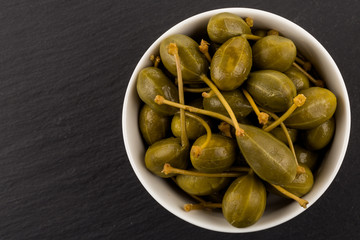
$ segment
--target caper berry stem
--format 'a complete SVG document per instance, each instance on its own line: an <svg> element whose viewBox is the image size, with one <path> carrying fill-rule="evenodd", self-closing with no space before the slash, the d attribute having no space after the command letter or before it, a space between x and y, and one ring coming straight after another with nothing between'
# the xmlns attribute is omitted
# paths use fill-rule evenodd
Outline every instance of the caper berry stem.
<svg viewBox="0 0 360 240"><path fill-rule="evenodd" d="M281 121L280 125L282 129L283 130L286 137L289 145L291 149L292 147L293 149L293 144L290 136L288 132L284 123L282 122ZM260 110L264 111L269 114L272 118L276 120L280 118L274 113L268 111L264 109L262 109Z"/></svg>
<svg viewBox="0 0 360 240"><path fill-rule="evenodd" d="M233 125L233 123L231 119L221 114L214 112L202 109L197 108L187 105L181 104L167 100L162 96L158 95L157 95L154 100L158 105L164 104L191 112L200 114L216 118L228 123L231 125Z"/></svg>
<svg viewBox="0 0 360 240"><path fill-rule="evenodd" d="M184 96L183 84L182 75L180 64L180 57L178 51L177 45L174 43L170 43L168 46L168 50L169 54L173 55L175 59L176 67L177 71L178 87L179 97L179 101L182 105L183 104L185 103ZM185 111L182 109L180 109L180 114L181 134L181 143L183 147L188 146L189 142L186 131L185 115Z"/></svg>
<svg viewBox="0 0 360 240"><path fill-rule="evenodd" d="M293 143L290 136L288 131L284 123L282 122L281 121L280 125L285 135L288 142L289 147L292 152L296 162L297 166L297 172L298 174L303 173L305 173L305 168L299 165L298 162L295 151L293 144ZM273 119L278 120L279 118L276 114L268 111L264 109L260 109L263 111L264 111L270 115Z"/></svg>
<svg viewBox="0 0 360 240"><path fill-rule="evenodd" d="M183 83L184 85L187 84L189 85L193 84L197 84L200 82L196 81L198 82L190 80L187 81L183 79ZM178 79L179 78L175 77L174 82L177 86L178 84Z"/></svg>
<svg viewBox="0 0 360 240"><path fill-rule="evenodd" d="M153 54L152 56L151 54L150 59L153 63L154 65L154 67L158 68L158 66L160 62L161 61L160 56L156 56L156 58Z"/></svg>
<svg viewBox="0 0 360 240"><path fill-rule="evenodd" d="M210 90L209 92L204 91L202 94L202 97L205 98L209 98L213 96L215 94L214 91Z"/></svg>
<svg viewBox="0 0 360 240"><path fill-rule="evenodd" d="M313 77L306 71L300 66L297 63L293 62L293 66L294 66L298 69L305 75L309 78L309 80L317 86L320 87L324 87L325 84L324 83L322 80L317 80Z"/></svg>
<svg viewBox="0 0 360 240"><path fill-rule="evenodd" d="M201 210L205 208L203 205L199 204L186 204L184 205L184 209L187 213L188 212L192 210Z"/></svg>
<svg viewBox="0 0 360 240"><path fill-rule="evenodd" d="M297 166L297 174L304 174L306 172L305 168L299 165L296 157L296 161L298 165Z"/></svg>
<svg viewBox="0 0 360 240"><path fill-rule="evenodd" d="M268 121L269 115L267 113L261 112L260 111L250 94L244 89L242 89L243 92L248 101L253 109L255 113L258 117L258 120L260 124L265 125Z"/></svg>
<svg viewBox="0 0 360 240"><path fill-rule="evenodd" d="M198 172L180 169L172 167L170 164L166 163L163 168L162 173L164 173L166 175L173 173L175 174L179 174L191 176L202 177L238 177L242 175L241 173L237 172L231 172L213 173L208 173Z"/></svg>
<svg viewBox="0 0 360 240"><path fill-rule="evenodd" d="M187 193L188 194L194 199L200 203L206 203L204 202L206 201L201 198L195 195Z"/></svg>
<svg viewBox="0 0 360 240"><path fill-rule="evenodd" d="M256 35L250 34L241 34L241 36L248 40L258 40L262 38L262 37Z"/></svg>
<svg viewBox="0 0 360 240"><path fill-rule="evenodd" d="M222 204L220 203L215 203L207 202L203 202L205 203L193 204L186 204L184 205L184 209L187 213L188 212L192 210L197 210L207 208L215 209L216 208L222 208Z"/></svg>
<svg viewBox="0 0 360 240"><path fill-rule="evenodd" d="M300 64L306 72L310 71L312 66L310 62L306 61L305 61L297 56L295 59L296 63Z"/></svg>
<svg viewBox="0 0 360 240"><path fill-rule="evenodd" d="M218 129L226 136L230 138L232 138L232 136L230 130L230 124L229 124L225 122L221 122L218 126Z"/></svg>
<svg viewBox="0 0 360 240"><path fill-rule="evenodd" d="M212 90L211 89L207 87L203 88L197 88L183 87L184 92L197 93L202 93L208 91Z"/></svg>
<svg viewBox="0 0 360 240"><path fill-rule="evenodd" d="M306 208L307 208L307 204L309 203L308 201L297 196L288 191L280 186L272 184L271 184L273 187L286 196L296 201L300 204L301 207Z"/></svg>
<svg viewBox="0 0 360 240"><path fill-rule="evenodd" d="M217 118L233 126L233 121L229 118L221 114L205 110L197 108L190 106L177 103L164 99L164 97L157 95L154 101L158 104L167 104L167 105L179 108L181 108L188 111L205 115L212 117Z"/></svg>
<svg viewBox="0 0 360 240"><path fill-rule="evenodd" d="M251 173L254 171L250 168L248 167L244 167L234 166L232 167L231 168L230 166L229 171L236 172L246 172Z"/></svg>
<svg viewBox="0 0 360 240"><path fill-rule="evenodd" d="M253 19L250 17L246 17L245 20L246 24L250 27L253 27L254 23Z"/></svg>
<svg viewBox="0 0 360 240"><path fill-rule="evenodd" d="M264 131L268 132L272 130L279 125L289 117L296 109L296 108L300 107L305 103L306 99L306 97L302 94L298 94L293 100L294 103L293 104L281 117L274 121L274 122L264 129Z"/></svg>
<svg viewBox="0 0 360 240"><path fill-rule="evenodd" d="M200 52L202 52L208 61L211 62L211 57L208 50L209 48L210 43L209 43L206 41L202 39L200 44L199 47Z"/></svg>
<svg viewBox="0 0 360 240"><path fill-rule="evenodd" d="M185 113L186 116L194 119L200 123L205 128L207 135L206 139L202 145L200 146L192 146L191 152L196 156L198 157L201 153L204 148L206 148L209 143L211 139L212 133L211 129L208 123L200 117L196 115L186 112Z"/></svg>
<svg viewBox="0 0 360 240"><path fill-rule="evenodd" d="M241 129L233 111L226 100L216 86L212 82L205 74L201 74L200 77L200 79L206 83L212 90L217 96L227 111L230 116L231 120L232 119L234 127L235 127L235 132L236 136L244 136L245 134L243 129Z"/></svg>

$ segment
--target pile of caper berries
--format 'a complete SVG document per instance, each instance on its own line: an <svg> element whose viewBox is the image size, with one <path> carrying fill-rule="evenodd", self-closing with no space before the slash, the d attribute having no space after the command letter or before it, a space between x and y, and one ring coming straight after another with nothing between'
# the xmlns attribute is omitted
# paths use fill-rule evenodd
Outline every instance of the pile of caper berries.
<svg viewBox="0 0 360 240"><path fill-rule="evenodd" d="M335 95L325 87L325 81L321 80L311 64L298 53L294 42L274 30L254 29L252 19L248 18L244 19L234 14L225 12L212 16L207 25L207 34L199 43L188 36L180 34L171 35L161 42L158 56L152 56L153 66L142 69L137 77L137 92L143 103L139 116L139 127L147 148L144 159L146 168L159 177L172 179L176 185L194 199L194 203L186 204L183 209L187 210L220 208L226 220L232 225L240 228L249 226L257 222L263 214L266 204L267 192L294 199L305 209L308 202L301 198L311 190L314 182L313 173L321 161L322 155L333 138L335 127L334 113L338 104Z"/></svg>

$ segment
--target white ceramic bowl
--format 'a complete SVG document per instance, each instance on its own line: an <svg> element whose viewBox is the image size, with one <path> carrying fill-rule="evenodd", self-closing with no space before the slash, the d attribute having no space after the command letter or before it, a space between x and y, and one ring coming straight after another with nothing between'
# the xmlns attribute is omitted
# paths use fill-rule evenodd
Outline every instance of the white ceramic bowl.
<svg viewBox="0 0 360 240"><path fill-rule="evenodd" d="M269 29L276 29L283 35L293 40L301 53L312 62L319 73L326 82L328 88L336 95L338 103L336 114L336 131L332 145L315 175L315 183L312 190L303 198L309 201L308 209L321 197L334 179L342 163L347 148L350 132L350 106L346 87L340 72L330 55L316 39L302 28L290 21L272 13L254 9L244 8L225 8L202 13L189 18L179 23L160 36L148 49L138 63L130 79L123 104L122 123L124 142L129 160L138 178L144 187L157 202L173 214L186 221L203 228L216 231L237 233L257 231L269 228L285 222L305 211L297 202L282 201L276 198L269 198L265 213L257 223L247 228L235 228L228 223L220 212L202 211L198 210L189 212L183 211L183 204L189 203L191 199L174 188L164 180L152 174L145 168L144 159L145 150L138 126L138 115L141 102L136 91L136 80L140 70L150 65L149 56L158 53L160 42L170 35L178 33L189 35L201 29L206 29L207 23L211 16L221 12L230 12L240 16L253 18L255 27Z"/></svg>

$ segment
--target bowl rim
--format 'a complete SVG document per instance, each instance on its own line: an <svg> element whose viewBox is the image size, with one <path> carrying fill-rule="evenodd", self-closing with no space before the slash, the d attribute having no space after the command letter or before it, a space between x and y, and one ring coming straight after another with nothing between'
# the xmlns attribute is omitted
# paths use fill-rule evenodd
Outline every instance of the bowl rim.
<svg viewBox="0 0 360 240"><path fill-rule="evenodd" d="M323 195L335 178L340 168L345 156L350 136L351 122L351 116L350 103L344 80L336 64L333 59L327 51L311 34L295 23L279 15L266 11L253 8L231 7L233 8L221 8L203 12L190 17L178 23L169 29L154 41L141 57L132 74L126 90L123 104L122 117L122 129L124 144L129 161L138 179L150 195L163 207L176 216L187 222L206 229L220 232L233 233L241 233L258 231L277 226L297 216L306 210L300 207L285 216L275 219L270 223L259 226L255 224L247 228L236 228L231 226L225 229L224 228L205 224L189 217L189 213L182 214L172 206L162 197L155 193L149 185L142 173L135 163L129 140L130 132L128 126L134 124L134 120L128 119L127 112L130 107L130 100L136 86L136 81L138 73L143 67L148 58L156 49L164 38L174 33L184 32L183 25L189 25L193 20L207 19L216 14L222 12L232 12L242 17L262 15L265 18L269 18L276 19L279 23L292 26L301 34L315 45L317 49L327 60L332 67L332 71L339 80L337 83L340 88L335 90L342 96L341 103L344 108L341 114L344 124L341 134L341 143L337 148L339 152L337 161L331 173L323 184L321 189L312 198L313 201L309 203L307 210ZM340 113L336 113L336 118L340 116ZM256 25L256 18L253 23Z"/></svg>

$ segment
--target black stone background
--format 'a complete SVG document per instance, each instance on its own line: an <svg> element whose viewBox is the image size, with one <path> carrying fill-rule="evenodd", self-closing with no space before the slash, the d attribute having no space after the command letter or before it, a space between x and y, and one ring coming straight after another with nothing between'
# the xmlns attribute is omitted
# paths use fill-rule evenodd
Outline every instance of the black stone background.
<svg viewBox="0 0 360 240"><path fill-rule="evenodd" d="M358 15L360 4L359 0L345 1L294 1L284 0L266 1L260 0L214 1L192 0L172 1L106 0L102 1L88 0L79 1L45 0L0 0L0 239L207 239L360 239L359 180L359 158L357 154L359 140L359 53L360 23ZM152 42L173 25L197 13L222 7L249 7L270 11L297 23L318 39L331 54L342 73L347 86L352 108L352 133L347 153L342 166L333 183L325 193L311 208L292 220L276 227L256 233L242 234L228 234L210 231L192 225L178 218L160 206L144 189L131 168L124 148L121 128L122 106L128 81L139 59Z"/></svg>

